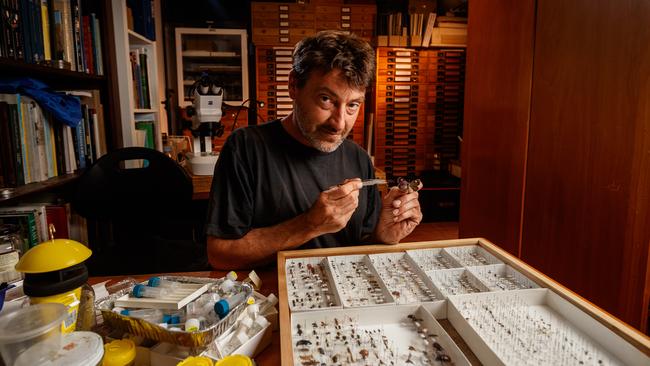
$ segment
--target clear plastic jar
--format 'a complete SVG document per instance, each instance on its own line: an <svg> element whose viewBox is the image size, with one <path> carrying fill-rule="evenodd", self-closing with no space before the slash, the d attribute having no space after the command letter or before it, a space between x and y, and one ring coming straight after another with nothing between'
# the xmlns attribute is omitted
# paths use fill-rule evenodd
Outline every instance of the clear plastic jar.
<svg viewBox="0 0 650 366"><path fill-rule="evenodd" d="M20 230L20 226L12 224L0 224L0 253L8 252L14 250L18 250L22 252L24 248L24 239L21 234Z"/></svg>

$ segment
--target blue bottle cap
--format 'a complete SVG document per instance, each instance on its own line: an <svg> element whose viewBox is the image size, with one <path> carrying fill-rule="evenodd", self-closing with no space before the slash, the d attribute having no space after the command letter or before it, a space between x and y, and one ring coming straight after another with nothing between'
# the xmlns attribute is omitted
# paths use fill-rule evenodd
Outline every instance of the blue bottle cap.
<svg viewBox="0 0 650 366"><path fill-rule="evenodd" d="M224 299L222 299L215 303L214 308L215 313L221 317L222 319L230 310L228 302Z"/></svg>
<svg viewBox="0 0 650 366"><path fill-rule="evenodd" d="M151 287L156 287L160 286L161 281L160 277L151 277L148 281L147 285Z"/></svg>
<svg viewBox="0 0 650 366"><path fill-rule="evenodd" d="M179 324L180 322L180 316L176 315L172 315L168 318L170 319L166 322L169 324Z"/></svg>
<svg viewBox="0 0 650 366"><path fill-rule="evenodd" d="M123 315L128 316L130 312L128 309L125 309L121 311L120 314Z"/></svg>
<svg viewBox="0 0 650 366"><path fill-rule="evenodd" d="M145 286L141 284L137 284L133 289L133 295L138 298L142 297L145 290Z"/></svg>
<svg viewBox="0 0 650 366"><path fill-rule="evenodd" d="M171 324L171 322L172 316L168 314L163 314L162 322L164 323Z"/></svg>

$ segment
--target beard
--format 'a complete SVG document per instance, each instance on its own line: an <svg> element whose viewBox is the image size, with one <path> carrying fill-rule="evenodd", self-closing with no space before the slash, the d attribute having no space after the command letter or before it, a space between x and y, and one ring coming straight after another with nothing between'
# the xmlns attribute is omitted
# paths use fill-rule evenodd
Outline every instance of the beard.
<svg viewBox="0 0 650 366"><path fill-rule="evenodd" d="M315 130L311 131L306 130L309 124L310 126L309 119L301 108L298 103L294 103L293 114L294 112L294 119L299 130L303 136L313 148L325 153L330 153L336 150L343 142L347 137L350 131L344 131L344 133L340 134L338 140L333 142L327 141L319 137L319 134L328 133L327 128L322 126L317 126Z"/></svg>

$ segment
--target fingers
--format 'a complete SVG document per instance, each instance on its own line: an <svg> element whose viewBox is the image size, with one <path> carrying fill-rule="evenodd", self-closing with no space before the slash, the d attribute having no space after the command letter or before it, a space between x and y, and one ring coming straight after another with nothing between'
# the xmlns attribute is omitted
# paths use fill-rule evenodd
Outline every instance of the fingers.
<svg viewBox="0 0 650 366"><path fill-rule="evenodd" d="M393 187L384 200L384 204L391 212L393 216L393 221L396 222L402 221L408 219L412 219L418 223L421 221L422 217L419 200L419 192L413 192L407 193L401 191L395 187Z"/></svg>
<svg viewBox="0 0 650 366"><path fill-rule="evenodd" d="M353 179L347 179L342 183L336 186L334 186L325 191L324 191L329 199L336 200L343 198L355 192L358 197L358 191L362 188L362 184L360 178L355 178Z"/></svg>

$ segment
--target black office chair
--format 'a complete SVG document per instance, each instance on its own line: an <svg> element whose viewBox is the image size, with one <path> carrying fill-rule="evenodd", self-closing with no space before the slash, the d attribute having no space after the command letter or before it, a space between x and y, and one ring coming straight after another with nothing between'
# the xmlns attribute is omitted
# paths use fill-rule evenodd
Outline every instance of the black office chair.
<svg viewBox="0 0 650 366"><path fill-rule="evenodd" d="M191 178L179 164L159 151L138 147L116 149L104 155L80 177L72 203L74 210L88 220L89 244L93 254L87 263L91 275L106 275L184 271L196 269L204 263L205 247L197 239L190 213L193 189ZM127 168L137 162L144 162L144 168Z"/></svg>

